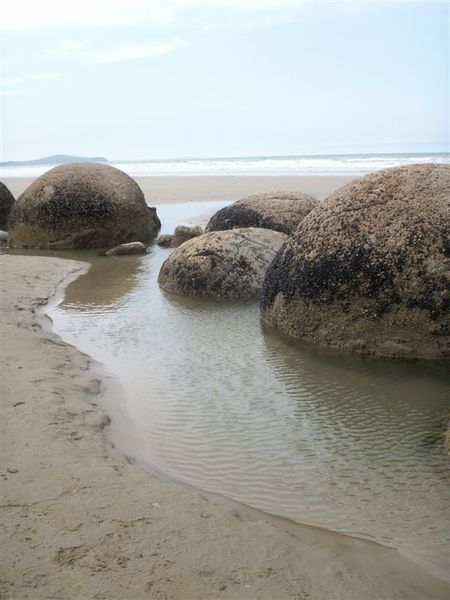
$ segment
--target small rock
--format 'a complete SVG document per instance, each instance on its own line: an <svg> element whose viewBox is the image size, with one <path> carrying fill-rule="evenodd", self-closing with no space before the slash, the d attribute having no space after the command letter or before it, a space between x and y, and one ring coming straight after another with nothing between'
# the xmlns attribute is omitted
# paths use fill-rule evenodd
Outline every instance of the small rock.
<svg viewBox="0 0 450 600"><path fill-rule="evenodd" d="M192 227L181 225L176 227L173 235L167 234L162 235L157 239L157 244L162 247L170 247L175 248L187 241L203 234L203 229L199 226Z"/></svg>
<svg viewBox="0 0 450 600"><path fill-rule="evenodd" d="M12 474L14 474L18 473L18 469L10 467L8 467L7 469L7 473L8 472Z"/></svg>
<svg viewBox="0 0 450 600"><path fill-rule="evenodd" d="M162 247L171 247L174 236L169 234L162 234L157 240L157 244Z"/></svg>
<svg viewBox="0 0 450 600"><path fill-rule="evenodd" d="M2 230L0 230L0 245L3 245L8 243L8 234L6 231Z"/></svg>
<svg viewBox="0 0 450 600"><path fill-rule="evenodd" d="M146 248L144 244L138 241L122 244L121 244L109 250L105 254L108 256L120 256L125 255L146 254Z"/></svg>
<svg viewBox="0 0 450 600"><path fill-rule="evenodd" d="M177 247L183 243L189 240L199 236L203 234L203 229L199 226L191 227L180 225L175 228L174 235L172 242L172 247Z"/></svg>

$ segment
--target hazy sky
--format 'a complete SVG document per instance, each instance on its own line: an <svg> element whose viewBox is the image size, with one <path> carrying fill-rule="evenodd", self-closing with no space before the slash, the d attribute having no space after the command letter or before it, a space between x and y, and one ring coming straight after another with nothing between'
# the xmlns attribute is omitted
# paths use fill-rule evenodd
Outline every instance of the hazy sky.
<svg viewBox="0 0 450 600"><path fill-rule="evenodd" d="M402 2L388 1L324 2L312 0L14 0L4 4L0 18L1 54L0 94L2 129L0 160L18 160L58 153L105 156L111 159L303 154L372 151L445 151L449 144L449 4L445 2Z"/></svg>

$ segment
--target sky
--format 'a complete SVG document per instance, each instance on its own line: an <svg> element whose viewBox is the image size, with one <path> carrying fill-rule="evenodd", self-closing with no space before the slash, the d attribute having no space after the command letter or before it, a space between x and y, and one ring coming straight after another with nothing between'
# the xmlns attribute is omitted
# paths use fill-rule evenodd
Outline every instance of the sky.
<svg viewBox="0 0 450 600"><path fill-rule="evenodd" d="M223 0L16 0L6 3L0 16L0 73L1 161L30 159L60 153L87 156L104 156L111 160L198 157L252 156L376 152L449 152L449 3L445 1L409 1Z"/></svg>

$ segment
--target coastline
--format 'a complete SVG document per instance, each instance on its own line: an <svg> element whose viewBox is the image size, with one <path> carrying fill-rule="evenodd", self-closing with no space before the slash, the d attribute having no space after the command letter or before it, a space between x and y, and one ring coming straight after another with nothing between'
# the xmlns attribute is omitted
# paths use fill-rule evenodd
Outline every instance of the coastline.
<svg viewBox="0 0 450 600"><path fill-rule="evenodd" d="M109 390L90 359L55 335L41 309L62 293L67 284L88 268L88 264L56 258L1 255L3 365L9 373L2 381L2 499L4 527L2 597L12 599L62 597L129 599L150 598L242 598L350 599L445 598L449 592L446 584L425 573L392 550L327 531L270 519L264 513L209 500L199 492L142 470L113 448L104 431L110 418L97 406L107 404Z"/></svg>
<svg viewBox="0 0 450 600"><path fill-rule="evenodd" d="M352 180L355 176L237 176L227 175L225 176L148 176L134 177L135 181L139 184L149 205L160 204L199 201L211 201L215 200L234 201L251 193L275 190L300 191L310 194L321 200L327 196L336 189ZM1 179L16 198L34 181L34 177L6 177Z"/></svg>

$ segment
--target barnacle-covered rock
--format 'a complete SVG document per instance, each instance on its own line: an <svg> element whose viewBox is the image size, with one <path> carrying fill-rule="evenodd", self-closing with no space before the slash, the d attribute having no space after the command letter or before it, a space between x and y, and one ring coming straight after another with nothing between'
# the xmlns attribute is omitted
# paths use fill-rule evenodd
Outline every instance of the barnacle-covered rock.
<svg viewBox="0 0 450 600"><path fill-rule="evenodd" d="M142 192L137 183L125 173L108 165L92 163L75 163L55 167L34 181L16 201L10 215L10 245L18 247L57 248L94 248L109 247L134 240L149 241L155 237L160 225L155 209L147 206Z"/></svg>
<svg viewBox="0 0 450 600"><path fill-rule="evenodd" d="M432 359L450 358L450 166L442 164L419 164L384 170L356 179L335 192L304 219L297 232L281 249L268 269L262 292L262 315L264 320L292 336L324 346L361 353L392 357L416 357Z"/></svg>
<svg viewBox="0 0 450 600"><path fill-rule="evenodd" d="M219 210L212 216L207 225L205 231L216 231L247 227L257 227L269 229L289 234L294 233L305 216L320 203L310 195L300 192L278 191L256 193L241 199L234 203Z"/></svg>

